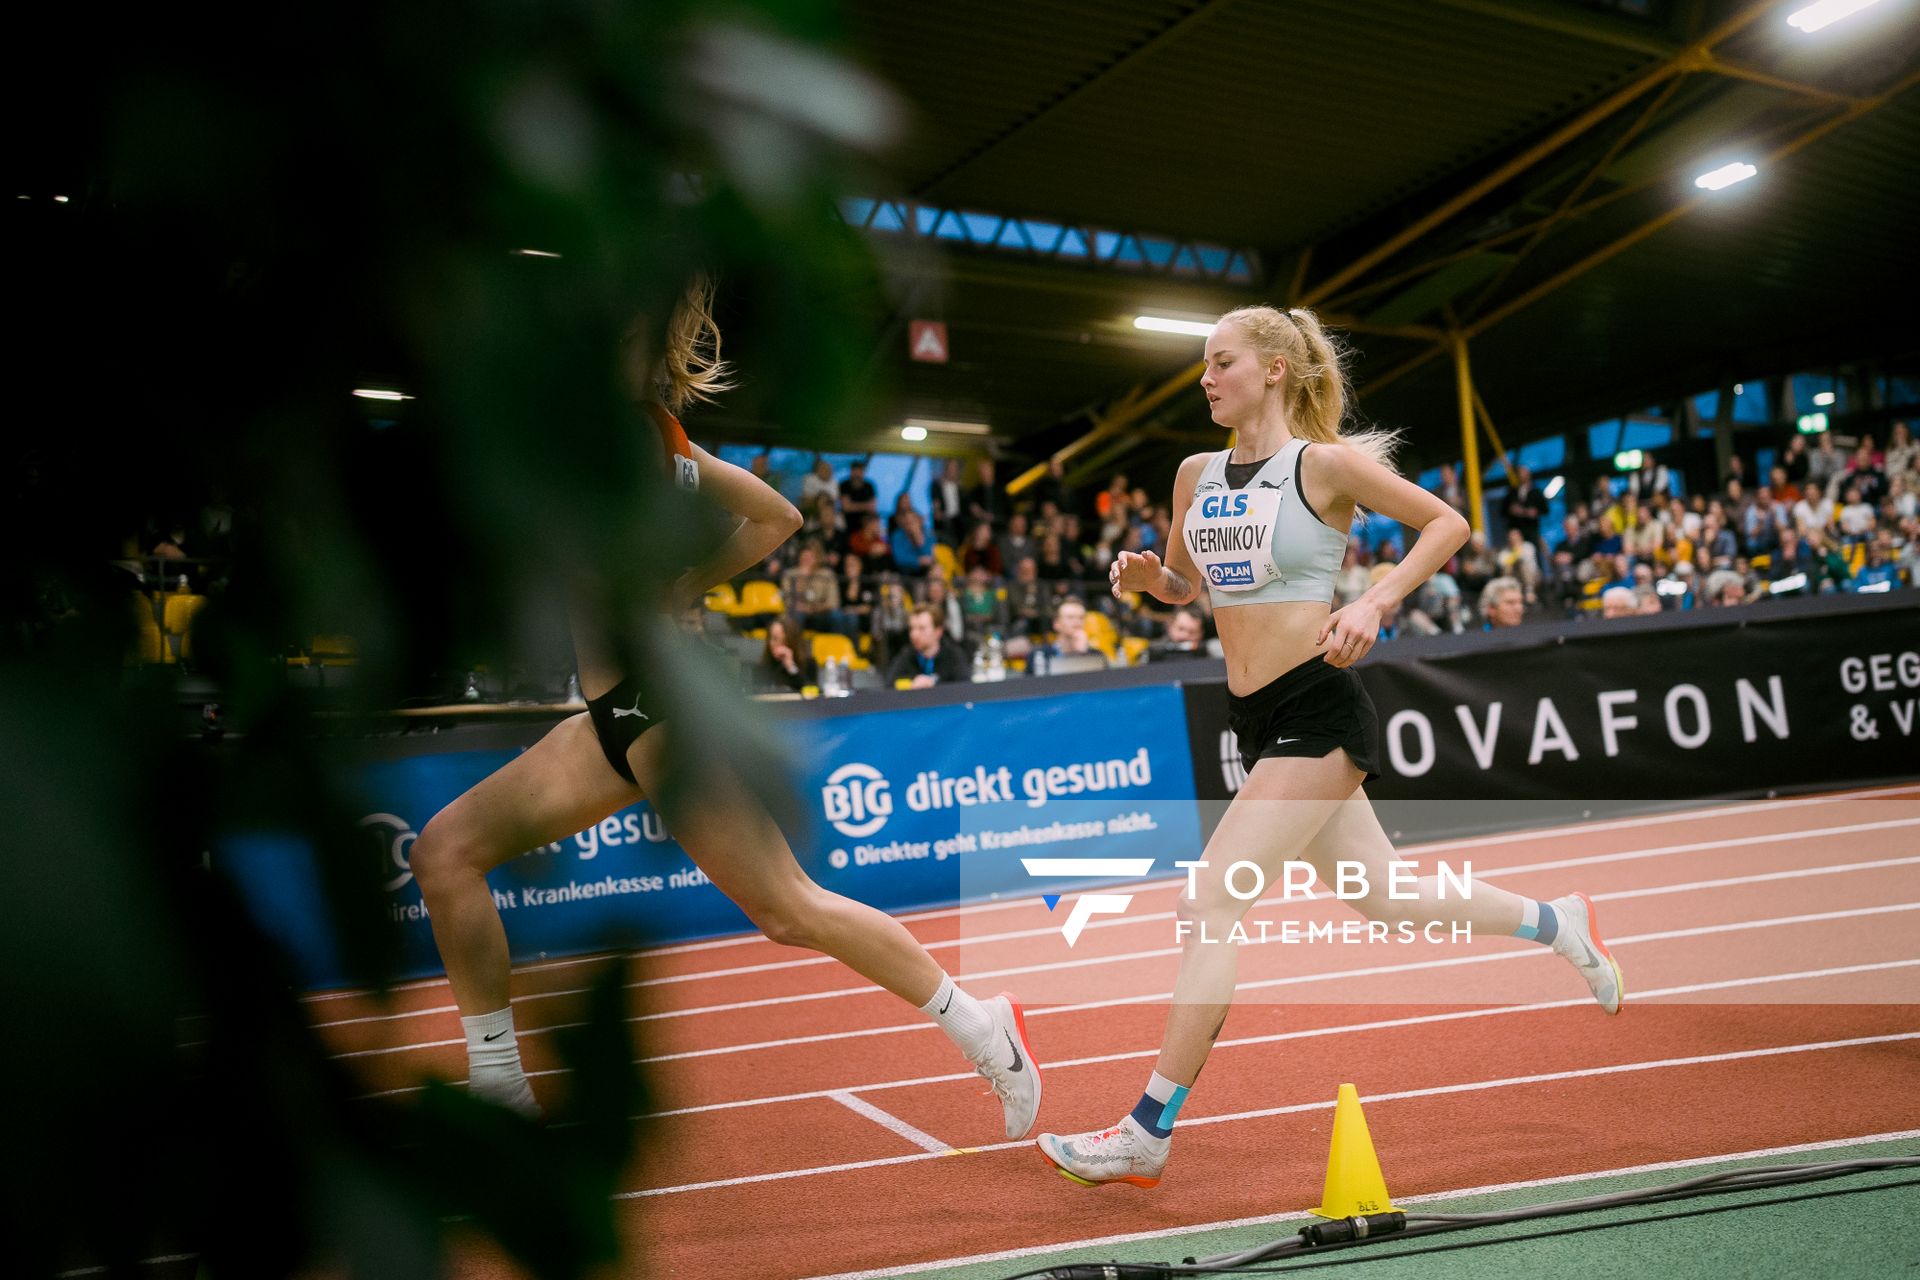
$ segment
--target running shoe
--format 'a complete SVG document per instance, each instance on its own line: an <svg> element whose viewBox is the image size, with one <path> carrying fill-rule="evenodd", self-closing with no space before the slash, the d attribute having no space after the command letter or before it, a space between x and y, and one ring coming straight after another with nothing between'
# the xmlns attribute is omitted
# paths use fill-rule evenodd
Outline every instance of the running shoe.
<svg viewBox="0 0 1920 1280"><path fill-rule="evenodd" d="M1552 949L1570 961L1586 980L1595 998L1605 1012L1611 1015L1618 1013L1625 1000L1624 982L1619 965L1598 934L1596 916L1592 901L1583 893L1574 893L1551 901L1551 905L1560 915L1561 927L1552 944Z"/></svg>
<svg viewBox="0 0 1920 1280"><path fill-rule="evenodd" d="M983 1002L992 1020L990 1039L983 1057L975 1061L976 1071L991 1084L991 1090L1003 1103L1006 1133L1009 1139L1025 1138L1035 1124L1042 1094L1041 1071L1029 1045L1021 1006L1006 992Z"/></svg>
<svg viewBox="0 0 1920 1280"><path fill-rule="evenodd" d="M1063 1137L1049 1133L1041 1133L1036 1143L1044 1159L1066 1178L1089 1187L1117 1182L1145 1188L1156 1187L1170 1154L1170 1139L1155 1141L1128 1117L1109 1129Z"/></svg>

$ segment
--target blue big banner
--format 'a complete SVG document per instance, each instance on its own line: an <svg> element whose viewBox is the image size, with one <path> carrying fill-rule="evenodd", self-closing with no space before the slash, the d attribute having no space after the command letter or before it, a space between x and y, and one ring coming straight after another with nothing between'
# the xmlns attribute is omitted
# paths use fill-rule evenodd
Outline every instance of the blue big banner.
<svg viewBox="0 0 1920 1280"><path fill-rule="evenodd" d="M1181 691L1164 686L790 719L782 723L810 825L786 833L803 868L823 886L887 911L901 911L1009 896L1040 897L1112 878L1097 868L1075 879L1069 859L1150 859L1155 873L1171 875L1174 859L1196 857L1202 842ZM516 962L605 949L677 942L751 930L747 918L713 886L644 802L506 864L488 876ZM360 782L369 807L360 823L378 858L404 975L439 972L427 910L407 863L412 840L431 817L469 787L514 758L515 750L443 750L364 765ZM257 919L288 949L304 982L316 987L348 981L328 936L311 853L298 841L261 837L227 842L217 862L237 883ZM1052 879L1031 878L1025 859L1055 859Z"/></svg>

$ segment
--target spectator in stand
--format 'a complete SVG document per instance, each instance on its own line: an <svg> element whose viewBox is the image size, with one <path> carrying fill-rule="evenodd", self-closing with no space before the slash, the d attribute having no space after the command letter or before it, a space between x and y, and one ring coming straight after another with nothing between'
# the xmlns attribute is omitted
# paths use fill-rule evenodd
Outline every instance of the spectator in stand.
<svg viewBox="0 0 1920 1280"><path fill-rule="evenodd" d="M1363 544L1357 539L1350 539L1344 553L1342 566L1335 576L1333 608L1337 610L1366 592L1371 586L1367 552Z"/></svg>
<svg viewBox="0 0 1920 1280"><path fill-rule="evenodd" d="M1563 518L1561 549L1567 552L1572 562L1579 563L1589 558L1593 552L1593 540L1581 515L1569 514Z"/></svg>
<svg viewBox="0 0 1920 1280"><path fill-rule="evenodd" d="M1792 506L1791 519L1794 527L1803 538L1814 530L1824 530L1831 526L1833 515L1833 506L1825 498L1822 487L1818 482L1810 481L1803 488L1801 498Z"/></svg>
<svg viewBox="0 0 1920 1280"><path fill-rule="evenodd" d="M1519 527L1509 527L1507 535L1507 544L1496 557L1501 575L1518 579L1522 584L1526 599L1531 603L1537 600L1541 573L1536 548Z"/></svg>
<svg viewBox="0 0 1920 1280"><path fill-rule="evenodd" d="M189 540L185 520L168 521L169 534L155 542L149 553L150 557L172 561L179 561L193 558L193 553L189 548Z"/></svg>
<svg viewBox="0 0 1920 1280"><path fill-rule="evenodd" d="M804 518L800 538L820 542L823 556L830 559L838 559L833 550L845 551L846 538L840 524L836 500L831 494L821 494L809 501L804 500L798 505ZM814 478L810 473L807 479Z"/></svg>
<svg viewBox="0 0 1920 1280"><path fill-rule="evenodd" d="M1896 565L1906 585L1911 588L1920 588L1920 515L1903 519L1900 525L1902 544Z"/></svg>
<svg viewBox="0 0 1920 1280"><path fill-rule="evenodd" d="M817 456L814 466L803 480L799 505L804 509L815 506L823 496L837 502L839 485L834 481L832 463L823 456Z"/></svg>
<svg viewBox="0 0 1920 1280"><path fill-rule="evenodd" d="M1851 569L1830 531L1817 529L1807 532L1806 543L1814 564L1810 586L1812 591L1823 593L1845 590L1851 582Z"/></svg>
<svg viewBox="0 0 1920 1280"><path fill-rule="evenodd" d="M925 532L920 515L909 504L897 510L895 518L897 523L889 543L894 569L906 578L923 578L935 572L932 538Z"/></svg>
<svg viewBox="0 0 1920 1280"><path fill-rule="evenodd" d="M1027 557L1017 564L1013 582L1009 585L1007 604L1013 625L1025 634L1038 635L1046 629L1044 624L1049 612L1048 603L1050 596L1048 589L1039 579L1037 563L1033 557Z"/></svg>
<svg viewBox="0 0 1920 1280"><path fill-rule="evenodd" d="M1525 607L1524 588L1515 578L1498 577L1486 582L1479 595L1479 608L1484 630L1496 630L1517 627L1524 621Z"/></svg>
<svg viewBox="0 0 1920 1280"><path fill-rule="evenodd" d="M1770 554L1779 543L1779 533L1784 513L1776 508L1771 491L1767 486L1761 486L1743 515L1743 549L1749 557Z"/></svg>
<svg viewBox="0 0 1920 1280"><path fill-rule="evenodd" d="M803 631L797 619L790 616L775 617L768 622L764 655L755 672L754 681L757 688L797 692L807 686L818 684L818 670L809 647L804 642Z"/></svg>
<svg viewBox="0 0 1920 1280"><path fill-rule="evenodd" d="M1023 513L1015 513L1008 520L1006 533L1000 542L1000 553L1002 564L1018 564L1021 559L1038 555L1037 545L1030 535L1028 517Z"/></svg>
<svg viewBox="0 0 1920 1280"><path fill-rule="evenodd" d="M904 490L897 495L894 508L888 517L887 524L887 530L889 537L898 529L903 514L912 511L917 513L917 509L913 507L911 496L908 491ZM932 532L928 530L929 538ZM924 517L922 522L924 527Z"/></svg>
<svg viewBox="0 0 1920 1280"><path fill-rule="evenodd" d="M1204 624L1198 613L1187 607L1180 607L1173 612L1166 625L1166 633L1163 641L1148 650L1148 662L1158 662L1188 660L1205 657Z"/></svg>
<svg viewBox="0 0 1920 1280"><path fill-rule="evenodd" d="M1410 629L1421 634L1435 634L1443 631L1456 634L1464 630L1461 590L1456 580L1443 570L1436 573L1415 592L1405 618Z"/></svg>
<svg viewBox="0 0 1920 1280"><path fill-rule="evenodd" d="M968 517L974 521L985 521L997 528L1005 519L1006 500L996 484L994 461L988 457L981 457L976 464L976 483L967 493Z"/></svg>
<svg viewBox="0 0 1920 1280"><path fill-rule="evenodd" d="M921 606L911 611L908 633L908 643L895 654L886 671L886 679L893 684L906 679L913 688L925 688L940 683L965 683L970 679L969 656L958 644L947 639L938 616L934 610Z"/></svg>
<svg viewBox="0 0 1920 1280"><path fill-rule="evenodd" d="M1664 612L1664 605L1661 597L1655 590L1649 589L1635 593L1636 614L1640 616L1647 616L1656 615Z"/></svg>
<svg viewBox="0 0 1920 1280"><path fill-rule="evenodd" d="M1844 491L1845 501L1838 514L1837 523L1841 533L1843 545L1851 545L1863 541L1870 535L1876 524L1876 513L1874 507L1865 501L1861 490L1853 478L1849 478Z"/></svg>
<svg viewBox="0 0 1920 1280"><path fill-rule="evenodd" d="M898 578L888 574L880 583L876 591L875 603L871 617L872 634L882 662L887 662L907 644L910 624L910 607L905 590Z"/></svg>
<svg viewBox="0 0 1920 1280"><path fill-rule="evenodd" d="M1078 581L1086 577L1084 565L1077 561L1067 558L1062 539L1056 534L1048 534L1041 540L1038 564L1040 577L1049 582Z"/></svg>
<svg viewBox="0 0 1920 1280"><path fill-rule="evenodd" d="M1100 655L1100 650L1092 642L1086 628L1086 606L1081 597L1070 595L1062 598L1056 603L1052 623L1052 632L1048 642L1043 648L1050 660L1065 657L1078 657L1088 655Z"/></svg>
<svg viewBox="0 0 1920 1280"><path fill-rule="evenodd" d="M1711 561L1716 567L1727 567L1739 553L1738 541L1731 529L1726 527L1720 514L1716 511L1710 511L1703 526L1703 541Z"/></svg>
<svg viewBox="0 0 1920 1280"><path fill-rule="evenodd" d="M1525 466L1516 467L1513 487L1504 505L1504 514L1509 530L1518 530L1526 543L1537 546L1540 536L1540 525L1548 504L1540 489L1534 484L1531 469Z"/></svg>
<svg viewBox="0 0 1920 1280"><path fill-rule="evenodd" d="M920 601L922 607L932 610L940 620L943 629L949 638L957 642L965 638L965 626L959 602L950 589L946 579L936 571L926 579Z"/></svg>
<svg viewBox="0 0 1920 1280"><path fill-rule="evenodd" d="M1450 506L1463 515L1467 515L1468 496L1460 483L1454 467L1450 464L1443 464L1440 469L1440 474L1434 492Z"/></svg>
<svg viewBox="0 0 1920 1280"><path fill-rule="evenodd" d="M861 528L867 515L878 515L877 489L866 477L866 462L862 459L854 459L850 465L848 478L838 484L841 514L849 528Z"/></svg>
<svg viewBox="0 0 1920 1280"><path fill-rule="evenodd" d="M1890 590L1899 585L1899 575L1897 567L1890 558L1890 547L1886 537L1882 535L1871 538L1867 545L1866 562L1855 575L1853 585L1856 592L1876 592Z"/></svg>
<svg viewBox="0 0 1920 1280"><path fill-rule="evenodd" d="M1884 457L1884 468L1888 476L1913 476L1920 467L1920 446L1913 440L1908 423L1904 420L1892 422L1890 436ZM1796 440L1804 437L1795 436Z"/></svg>
<svg viewBox="0 0 1920 1280"><path fill-rule="evenodd" d="M1720 568L1714 570L1707 578L1707 596L1709 603L1715 606L1736 606L1746 603L1747 591L1743 574L1730 568Z"/></svg>
<svg viewBox="0 0 1920 1280"><path fill-rule="evenodd" d="M1081 517L1073 512L1066 512L1060 517L1059 532L1063 542L1063 551L1066 556L1083 564L1094 562L1091 548L1084 539Z"/></svg>
<svg viewBox="0 0 1920 1280"><path fill-rule="evenodd" d="M1772 554L1765 578L1771 583L1778 583L1797 574L1804 574L1807 578L1806 592L1812 593L1817 564L1813 551L1803 543L1796 529L1790 527L1780 530L1778 548Z"/></svg>
<svg viewBox="0 0 1920 1280"><path fill-rule="evenodd" d="M970 573L976 568L985 568L991 578L997 579L1004 576L1004 563L1001 550L995 540L992 526L983 520L974 525L971 533L961 550L960 560L963 570Z"/></svg>
<svg viewBox="0 0 1920 1280"><path fill-rule="evenodd" d="M1479 593L1498 576L1498 563L1488 544L1485 531L1475 530L1470 536L1468 543L1458 554L1459 571L1456 576L1464 592Z"/></svg>
<svg viewBox="0 0 1920 1280"><path fill-rule="evenodd" d="M950 546L959 546L967 523L967 496L962 481L962 462L955 457L945 461L941 474L931 486L931 499L934 531L939 538Z"/></svg>
<svg viewBox="0 0 1920 1280"><path fill-rule="evenodd" d="M796 616L805 628L852 635L849 619L841 610L841 594L835 574L824 562L822 549L817 542L807 542L799 549L794 568L787 573L782 582L782 594L789 614Z"/></svg>
<svg viewBox="0 0 1920 1280"><path fill-rule="evenodd" d="M1902 520L1920 513L1920 496L1916 496L1912 477L1905 474L1890 474L1886 498L1882 505L1882 514L1886 522L1897 527Z"/></svg>
<svg viewBox="0 0 1920 1280"><path fill-rule="evenodd" d="M1848 458L1835 447L1834 438L1830 432L1820 432L1817 446L1808 456L1808 479L1819 483L1831 494L1831 485L1836 482L1846 469Z"/></svg>
<svg viewBox="0 0 1920 1280"><path fill-rule="evenodd" d="M1638 603L1634 589L1624 586L1612 586L1603 591L1601 599L1601 615L1603 620L1634 616L1638 610Z"/></svg>
<svg viewBox="0 0 1920 1280"><path fill-rule="evenodd" d="M849 553L843 560L843 577L840 588L840 608L849 621L849 634L856 636L869 633L876 596L873 581L865 575L863 557Z"/></svg>
<svg viewBox="0 0 1920 1280"><path fill-rule="evenodd" d="M1770 470L1768 487L1776 504L1790 511L1792 505L1800 499L1800 487L1790 480L1786 467L1777 464Z"/></svg>
<svg viewBox="0 0 1920 1280"><path fill-rule="evenodd" d="M1576 560L1572 552L1563 547L1554 553L1551 564L1544 576L1540 596L1541 601L1553 614L1570 616L1575 613L1582 596L1581 562Z"/></svg>
<svg viewBox="0 0 1920 1280"><path fill-rule="evenodd" d="M860 517L861 522L848 539L848 552L869 563L890 559L890 543L884 531L881 518L877 514L869 512Z"/></svg>
<svg viewBox="0 0 1920 1280"><path fill-rule="evenodd" d="M1808 450L1806 435L1796 433L1789 440L1780 460L1789 482L1797 487L1804 487L1809 478L1811 467L1811 456Z"/></svg>
<svg viewBox="0 0 1920 1280"><path fill-rule="evenodd" d="M1070 514L1076 511L1075 495L1066 482L1063 462L1057 458L1050 458L1047 464L1047 470L1033 486L1033 498L1043 508L1051 502L1059 513Z"/></svg>
<svg viewBox="0 0 1920 1280"><path fill-rule="evenodd" d="M993 585L992 577L984 566L975 566L967 575L966 585L959 598L959 608L963 623L963 633L969 644L977 648L985 636L992 634L1005 634L1010 627L1007 603Z"/></svg>
<svg viewBox="0 0 1920 1280"><path fill-rule="evenodd" d="M1846 484L1859 490L1862 500L1870 505L1877 505L1886 488L1887 481L1881 457L1874 448L1872 435L1864 435L1853 455L1846 473Z"/></svg>
<svg viewBox="0 0 1920 1280"><path fill-rule="evenodd" d="M1722 492L1729 500L1729 507L1738 505L1739 497L1749 483L1744 460L1737 452L1730 456L1726 471L1722 478Z"/></svg>

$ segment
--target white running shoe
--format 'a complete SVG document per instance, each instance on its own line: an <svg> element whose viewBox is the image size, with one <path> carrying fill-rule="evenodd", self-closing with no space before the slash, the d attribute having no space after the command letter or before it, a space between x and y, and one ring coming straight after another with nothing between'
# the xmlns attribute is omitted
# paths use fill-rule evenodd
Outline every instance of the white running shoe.
<svg viewBox="0 0 1920 1280"><path fill-rule="evenodd" d="M1041 1154L1055 1170L1071 1180L1089 1186L1118 1182L1145 1188L1156 1187L1170 1154L1171 1139L1157 1140L1140 1129L1130 1116L1109 1129L1067 1136L1042 1133L1036 1141Z"/></svg>
<svg viewBox="0 0 1920 1280"><path fill-rule="evenodd" d="M1583 893L1575 893L1551 900L1550 904L1561 917L1561 927L1552 944L1552 949L1570 961L1587 982L1595 998L1605 1012L1611 1015L1618 1013L1625 1000L1624 982L1619 965L1598 934L1596 914L1591 900Z"/></svg>
<svg viewBox="0 0 1920 1280"><path fill-rule="evenodd" d="M990 1015L992 1026L989 1043L983 1058L975 1060L976 1071L992 1085L991 1091L1002 1100L1007 1138L1020 1140L1030 1132L1036 1120L1042 1094L1041 1072L1027 1039L1022 1007L1005 992L982 1003Z"/></svg>

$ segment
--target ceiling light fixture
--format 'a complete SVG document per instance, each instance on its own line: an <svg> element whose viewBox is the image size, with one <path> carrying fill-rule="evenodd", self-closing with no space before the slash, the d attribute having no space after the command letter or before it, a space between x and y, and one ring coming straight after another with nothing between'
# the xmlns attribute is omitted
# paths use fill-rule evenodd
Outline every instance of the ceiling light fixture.
<svg viewBox="0 0 1920 1280"><path fill-rule="evenodd" d="M1138 315L1134 321L1134 328L1141 330L1187 336L1203 337L1211 336L1215 323L1145 315Z"/></svg>
<svg viewBox="0 0 1920 1280"><path fill-rule="evenodd" d="M1822 407L1833 405L1836 401L1836 393L1831 390L1815 393L1812 399L1814 405Z"/></svg>
<svg viewBox="0 0 1920 1280"><path fill-rule="evenodd" d="M558 259L563 255L554 252L528 248L510 250L512 255L519 256Z"/></svg>
<svg viewBox="0 0 1920 1280"><path fill-rule="evenodd" d="M990 425L983 422L969 421L938 420L919 418L908 418L905 426L920 429L923 433L930 432L983 436L990 434Z"/></svg>
<svg viewBox="0 0 1920 1280"><path fill-rule="evenodd" d="M1718 191L1756 176L1758 172L1757 168L1749 163L1736 161L1695 177L1695 186L1711 191Z"/></svg>
<svg viewBox="0 0 1920 1280"><path fill-rule="evenodd" d="M1819 2L1798 10L1788 16L1786 23L1806 34L1810 34L1842 20L1875 4L1879 0L1819 0Z"/></svg>
<svg viewBox="0 0 1920 1280"><path fill-rule="evenodd" d="M394 390L370 388L357 388L351 393L356 397L366 399L384 401L404 401L413 399L413 396Z"/></svg>
<svg viewBox="0 0 1920 1280"><path fill-rule="evenodd" d="M68 203L70 199L67 195L54 195L53 200L58 203Z"/></svg>
<svg viewBox="0 0 1920 1280"><path fill-rule="evenodd" d="M901 428L900 433L902 439L911 442L920 442L926 440L928 433L926 427L915 425L906 425Z"/></svg>
<svg viewBox="0 0 1920 1280"><path fill-rule="evenodd" d="M1549 501L1558 496L1564 486L1564 477L1556 474L1548 483L1543 492L1545 498Z"/></svg>

